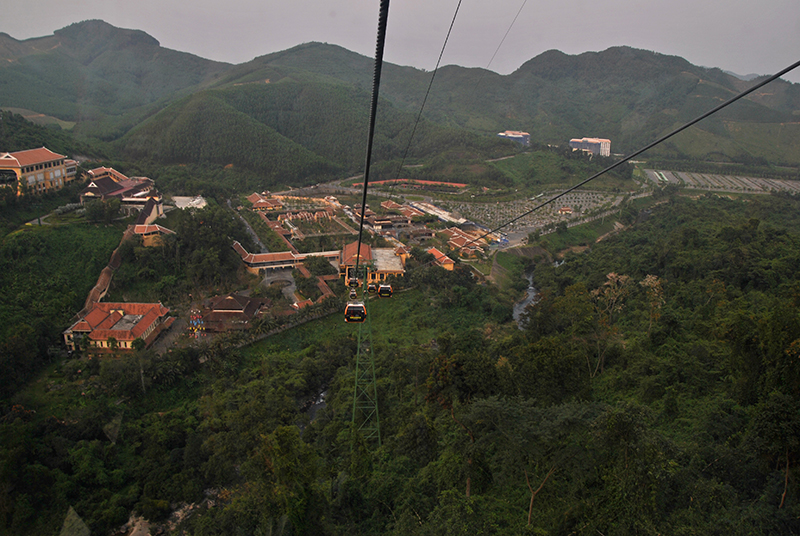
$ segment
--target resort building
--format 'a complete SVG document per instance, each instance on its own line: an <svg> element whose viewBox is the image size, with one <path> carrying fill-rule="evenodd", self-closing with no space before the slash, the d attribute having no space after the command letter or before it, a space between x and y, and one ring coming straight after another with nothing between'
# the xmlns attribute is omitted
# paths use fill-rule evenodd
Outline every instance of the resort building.
<svg viewBox="0 0 800 536"><path fill-rule="evenodd" d="M436 248L431 248L426 251L434 256L435 261L437 265L449 271L454 271L455 262L449 257L440 251Z"/></svg>
<svg viewBox="0 0 800 536"><path fill-rule="evenodd" d="M270 305L269 299L252 298L235 293L222 296L216 296L206 301L204 309L201 313L205 330L213 332L220 332L247 329L251 326L252 321L258 317L264 309Z"/></svg>
<svg viewBox="0 0 800 536"><path fill-rule="evenodd" d="M514 131L507 131L502 132L498 133L497 136L512 140L524 146L530 146L530 136L528 132Z"/></svg>
<svg viewBox="0 0 800 536"><path fill-rule="evenodd" d="M64 341L69 350L74 350L85 336L87 350L91 353L109 353L117 350L128 351L133 349L133 342L137 339L141 339L146 347L150 346L160 333L171 325L175 319L168 316L169 309L160 303L94 303L84 315L63 332Z"/></svg>
<svg viewBox="0 0 800 536"><path fill-rule="evenodd" d="M55 153L44 147L9 153L0 153L0 186L14 188L18 195L26 193L40 194L61 189L75 179L77 175L77 162L59 154Z"/></svg>
<svg viewBox="0 0 800 536"><path fill-rule="evenodd" d="M583 138L579 139L575 138L570 140L569 145L574 150L580 150L603 156L610 156L610 139L590 138Z"/></svg>
<svg viewBox="0 0 800 536"><path fill-rule="evenodd" d="M330 261L336 261L339 257L340 251L330 251L302 254L291 251L260 253L249 253L240 242L234 240L233 248L240 256L248 271L256 275L260 274L263 270L272 269L297 268L307 257L316 256L321 256Z"/></svg>
<svg viewBox="0 0 800 536"><path fill-rule="evenodd" d="M172 230L153 223L157 218L163 216L163 204L150 197L140 212L134 226L134 233L142 237L144 247L158 246L162 245L162 235L175 234Z"/></svg>
<svg viewBox="0 0 800 536"><path fill-rule="evenodd" d="M472 257L485 252L484 248L488 245L484 232L476 231L471 232L465 231L457 227L452 227L440 232L449 239L447 243L451 249L457 251L461 257Z"/></svg>
<svg viewBox="0 0 800 536"><path fill-rule="evenodd" d="M397 248L373 248L366 244L361 243L360 256L357 255L358 243L353 241L342 249L339 259L339 274L347 280L355 276L353 272L358 258L359 272L363 266L369 267L368 283L385 281L390 276L401 276L405 273L404 268L404 258L402 254L397 252Z"/></svg>
<svg viewBox="0 0 800 536"><path fill-rule="evenodd" d="M156 190L154 181L146 177L137 177L129 178L112 168L101 167L89 171L86 175L89 181L88 186L80 193L80 199L82 204L95 199L106 201L113 198L121 199L121 212L129 215L137 213L143 209L149 199L154 199L159 205L162 201L162 195Z"/></svg>
<svg viewBox="0 0 800 536"><path fill-rule="evenodd" d="M277 199L270 197L268 191L261 194L255 192L246 198L252 205L252 209L255 211L269 211L278 210L283 208L283 204Z"/></svg>

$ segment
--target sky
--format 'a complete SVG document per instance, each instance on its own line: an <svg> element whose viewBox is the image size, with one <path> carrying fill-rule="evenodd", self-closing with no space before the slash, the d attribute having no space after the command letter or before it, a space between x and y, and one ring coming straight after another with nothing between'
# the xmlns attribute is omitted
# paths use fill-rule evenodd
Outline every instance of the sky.
<svg viewBox="0 0 800 536"><path fill-rule="evenodd" d="M696 65L719 68L741 74L772 74L800 60L800 2L796 0L673 0L656 2L644 0L567 1L563 2L524 0L462 0L441 64L486 68L501 74L510 74L528 60L552 48L570 54L604 50L613 46L624 45L682 57ZM369 57L374 57L380 0L5 0L0 30L19 40L48 35L74 22L98 18L118 27L142 30L158 40L164 47L235 64L311 41L332 43ZM389 9L384 61L433 71L460 0L392 0ZM800 84L800 67L783 78Z"/></svg>

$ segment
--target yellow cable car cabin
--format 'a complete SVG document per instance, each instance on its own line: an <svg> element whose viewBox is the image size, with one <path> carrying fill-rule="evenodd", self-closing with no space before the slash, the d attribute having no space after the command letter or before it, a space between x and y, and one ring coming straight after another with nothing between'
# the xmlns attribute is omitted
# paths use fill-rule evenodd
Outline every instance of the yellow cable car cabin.
<svg viewBox="0 0 800 536"><path fill-rule="evenodd" d="M378 289L378 296L381 298L391 298L392 296L392 289L391 285L387 284L381 284Z"/></svg>
<svg viewBox="0 0 800 536"><path fill-rule="evenodd" d="M351 302L346 305L344 317L345 317L345 322L352 323L361 323L365 321L366 317L366 308L363 302Z"/></svg>

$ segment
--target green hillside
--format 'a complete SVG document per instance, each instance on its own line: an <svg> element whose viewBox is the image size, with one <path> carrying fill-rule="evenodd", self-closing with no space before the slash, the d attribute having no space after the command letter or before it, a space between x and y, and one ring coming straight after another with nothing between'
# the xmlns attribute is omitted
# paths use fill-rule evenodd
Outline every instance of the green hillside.
<svg viewBox="0 0 800 536"><path fill-rule="evenodd" d="M123 152L127 158L149 160L165 164L208 163L223 167L228 165L239 166L264 173L269 178L299 183L307 176L329 176L336 172L335 167L267 126L234 109L212 93L198 93L165 109L151 120L137 127L126 137Z"/></svg>
<svg viewBox="0 0 800 536"><path fill-rule="evenodd" d="M85 21L57 31L55 35L22 41L0 33L0 83L3 87L0 107L17 107L75 123L74 135L88 140L117 141L124 157L132 155L162 164L201 156L199 163L210 161L253 169L275 168L274 173L294 177L311 166L320 177L334 169L353 171L361 159L357 146L365 139L365 112L372 81L372 59L333 45L311 42L233 66L166 49L141 31L119 29L100 21ZM411 158L428 160L445 149L446 140L459 136L458 130L487 140L500 131L511 129L528 131L533 142L564 146L571 137L595 136L612 139L612 152L631 152L751 85L719 70L694 66L681 58L625 47L571 56L554 50L532 59L505 77L486 70L447 66L439 69L410 151ZM652 150L649 156L659 158L746 162L759 161L795 166L800 162L800 139L793 131L800 108L800 85L777 80L771 86L696 126L694 130ZM167 149L141 139L142 133L163 131L165 117L182 115L181 125L207 125L206 118L188 119L190 113L208 113L206 106L186 107L188 95L214 89L215 99L283 136L273 164L263 142L242 145L243 135L232 131L223 134L237 143L222 143L212 150L176 149L177 142L167 142ZM383 70L376 160L396 159L402 154L430 81L432 73L386 63ZM321 169L304 156L295 170L287 169L285 144L297 144L325 162ZM175 106L183 109L162 115L157 112ZM239 125L241 118L230 121L229 126ZM223 112L214 104L211 114ZM262 132L257 138L273 137Z"/></svg>
<svg viewBox="0 0 800 536"><path fill-rule="evenodd" d="M299 82L291 78L284 78L274 83L256 82L203 91L173 103L126 134L119 142L120 153L128 160L142 160L165 164L211 164L221 168L228 165L258 173L266 182L301 185L362 172L368 119L369 93L353 87L321 82ZM424 120L417 127L417 141L406 157L411 161L444 159L455 151L461 160L482 159L506 155L514 151L514 146L505 140L442 127ZM398 161L405 153L414 123L414 117L385 101L379 109L373 156L378 161ZM396 165L388 173L397 172Z"/></svg>
<svg viewBox="0 0 800 536"><path fill-rule="evenodd" d="M3 87L2 106L24 108L80 123L99 119L106 115L119 115L132 109L179 96L181 91L213 78L231 66L226 64L203 59L193 55L162 48L155 39L140 31L119 29L101 21L84 21L56 31L53 36L17 41L6 34L0 34L0 53L4 60L0 69L0 83Z"/></svg>

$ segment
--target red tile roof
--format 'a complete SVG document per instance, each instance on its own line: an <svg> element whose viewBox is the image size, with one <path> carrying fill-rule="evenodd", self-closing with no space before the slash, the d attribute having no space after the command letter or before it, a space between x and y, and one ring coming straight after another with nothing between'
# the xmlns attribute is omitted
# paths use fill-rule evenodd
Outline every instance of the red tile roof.
<svg viewBox="0 0 800 536"><path fill-rule="evenodd" d="M283 206L281 202L275 199L261 199L253 203L253 209L266 208L279 208Z"/></svg>
<svg viewBox="0 0 800 536"><path fill-rule="evenodd" d="M421 211L412 207L407 206L403 206L398 210L405 216L411 218L415 216L421 216L425 213Z"/></svg>
<svg viewBox="0 0 800 536"><path fill-rule="evenodd" d="M169 309L160 303L95 303L87 314L72 326L71 331L84 332L89 331L89 339L97 341L104 341L112 337L119 341L132 341L139 337L161 319L169 313ZM125 316L130 318L121 326L115 327Z"/></svg>
<svg viewBox="0 0 800 536"><path fill-rule="evenodd" d="M159 225L155 224L148 225L134 225L134 233L142 235L149 234L157 232L161 234L175 234L175 232L169 229Z"/></svg>
<svg viewBox="0 0 800 536"><path fill-rule="evenodd" d="M447 256L436 248L430 248L427 252L431 254L435 257L436 262L441 265L448 264L454 264L454 261Z"/></svg>
<svg viewBox="0 0 800 536"><path fill-rule="evenodd" d="M259 253L257 254L247 252L245 248L237 241L234 241L233 246L234 250L240 255L243 261L247 264L292 261L297 259L297 256L292 252Z"/></svg>
<svg viewBox="0 0 800 536"><path fill-rule="evenodd" d="M402 207L403 206L391 200L388 200L381 203L382 207L388 210L398 209Z"/></svg>
<svg viewBox="0 0 800 536"><path fill-rule="evenodd" d="M344 246L341 253L340 264L345 265L355 265L356 261L356 254L358 250L358 242L354 242ZM372 251L370 246L362 243L360 251L360 258L359 263L368 262L373 260Z"/></svg>
<svg viewBox="0 0 800 536"><path fill-rule="evenodd" d="M44 147L40 147L42 148L19 151L11 153L5 153L17 161L19 167L23 167L27 166L66 158L65 156L55 153ZM4 154L2 158L6 158Z"/></svg>

